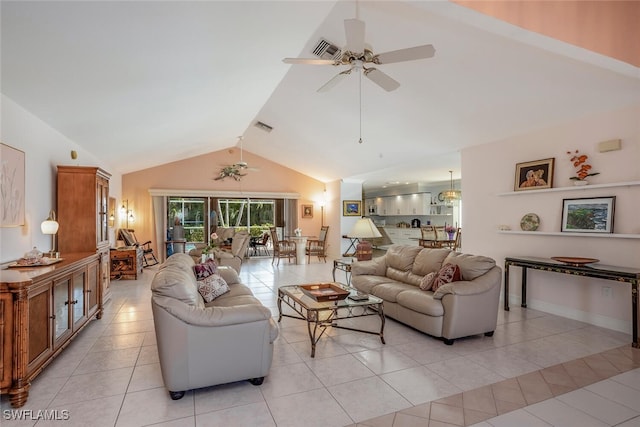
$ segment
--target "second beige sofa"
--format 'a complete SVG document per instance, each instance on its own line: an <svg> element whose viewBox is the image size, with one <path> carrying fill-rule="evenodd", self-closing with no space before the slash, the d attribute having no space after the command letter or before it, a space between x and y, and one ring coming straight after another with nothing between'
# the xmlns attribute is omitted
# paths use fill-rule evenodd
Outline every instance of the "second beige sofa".
<svg viewBox="0 0 640 427"><path fill-rule="evenodd" d="M435 337L441 337L445 343L451 345L454 339L479 334L492 335L496 327L502 277L501 270L492 258L454 252L448 249L427 249L417 246L393 245L387 251L386 255L369 261L356 262L352 266L352 285L359 290L384 299L384 314ZM443 285L435 291L423 291L419 286L423 277L432 272L438 272L447 262L456 265L460 268L462 280Z"/></svg>

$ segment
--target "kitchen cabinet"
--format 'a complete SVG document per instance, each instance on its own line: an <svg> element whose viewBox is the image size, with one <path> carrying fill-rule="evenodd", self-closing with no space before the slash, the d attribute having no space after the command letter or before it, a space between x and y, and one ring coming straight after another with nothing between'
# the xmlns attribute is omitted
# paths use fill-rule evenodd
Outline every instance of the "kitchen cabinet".
<svg viewBox="0 0 640 427"><path fill-rule="evenodd" d="M373 214L385 216L401 216L424 215L430 214L431 193L415 193L410 194L380 197L373 199L367 199L370 201L367 204L369 214Z"/></svg>
<svg viewBox="0 0 640 427"><path fill-rule="evenodd" d="M100 318L102 305L100 289L100 257L98 253L85 253L68 254L63 261L48 266L12 268L0 271L0 394L9 394L11 405L15 407L22 407L27 401L31 381L59 354L63 351L88 323L92 317Z"/></svg>
<svg viewBox="0 0 640 427"><path fill-rule="evenodd" d="M393 244L414 245L418 245L418 241L421 237L421 232L419 228L411 228L389 227L385 227L385 231L391 240Z"/></svg>
<svg viewBox="0 0 640 427"><path fill-rule="evenodd" d="M101 258L100 264L101 268L100 282L103 302L110 298L110 283L109 252L110 246L108 234L108 215L109 181L111 174L97 167L72 166L58 166L57 176L57 207L59 228L57 236L58 240L58 249L63 257L68 253L95 251L99 253Z"/></svg>

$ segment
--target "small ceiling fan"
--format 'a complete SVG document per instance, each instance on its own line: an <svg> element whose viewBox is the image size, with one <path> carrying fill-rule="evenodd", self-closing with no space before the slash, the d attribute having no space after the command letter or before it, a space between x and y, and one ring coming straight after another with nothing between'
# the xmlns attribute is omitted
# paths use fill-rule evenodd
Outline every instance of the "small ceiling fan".
<svg viewBox="0 0 640 427"><path fill-rule="evenodd" d="M398 88L401 84L388 75L375 67L365 67L370 64L380 65L431 58L435 53L435 48L430 44L401 49L378 54L374 54L370 46L365 44L365 22L357 19L346 19L344 22L346 38L346 44L339 59L286 58L282 61L289 64L326 65L348 65L349 69L342 71L317 90L325 93L335 86L353 71L361 71L368 78L386 91L392 91Z"/></svg>
<svg viewBox="0 0 640 427"><path fill-rule="evenodd" d="M254 168L250 168L247 162L243 161L243 147L242 145L243 137L239 135L240 155L240 161L231 165L226 165L222 167L218 175L214 180L223 180L228 177L235 179L236 181L240 181L242 177L248 175L245 173L241 173L244 171L257 171L260 169Z"/></svg>

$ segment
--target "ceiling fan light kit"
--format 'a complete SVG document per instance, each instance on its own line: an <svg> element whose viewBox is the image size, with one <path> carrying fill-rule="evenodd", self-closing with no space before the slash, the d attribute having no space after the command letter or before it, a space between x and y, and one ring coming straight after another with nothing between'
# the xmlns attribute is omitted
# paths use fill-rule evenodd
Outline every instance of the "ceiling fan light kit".
<svg viewBox="0 0 640 427"><path fill-rule="evenodd" d="M248 170L257 170L253 168L249 168L248 163L243 160L243 144L242 146L243 137L239 135L240 157L240 161L230 165L226 165L222 167L218 175L214 180L223 180L228 177L232 178L237 181L240 181L242 177L246 176L247 174L241 171ZM260 122L258 122L268 127L272 129L271 127Z"/></svg>

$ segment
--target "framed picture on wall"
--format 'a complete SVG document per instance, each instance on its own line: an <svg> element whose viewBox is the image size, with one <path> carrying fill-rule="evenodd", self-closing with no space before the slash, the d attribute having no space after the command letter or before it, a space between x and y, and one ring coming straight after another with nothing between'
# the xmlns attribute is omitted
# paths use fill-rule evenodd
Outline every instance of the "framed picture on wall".
<svg viewBox="0 0 640 427"><path fill-rule="evenodd" d="M307 218L309 219L313 218L313 205L311 204L303 204L302 207L302 217L303 219Z"/></svg>
<svg viewBox="0 0 640 427"><path fill-rule="evenodd" d="M555 158L545 159L520 163L516 163L516 169L514 187L514 191L519 191L552 188Z"/></svg>
<svg viewBox="0 0 640 427"><path fill-rule="evenodd" d="M613 227L615 203L616 196L608 197L568 199L563 200L562 222L561 229L562 232L576 232L609 233L613 233Z"/></svg>
<svg viewBox="0 0 640 427"><path fill-rule="evenodd" d="M0 176L0 227L9 227L24 226L25 222L25 153L22 151L7 145L0 143L0 160L2 158Z"/></svg>
<svg viewBox="0 0 640 427"><path fill-rule="evenodd" d="M343 200L343 216L362 216L362 211L361 206L362 202L359 200Z"/></svg>

